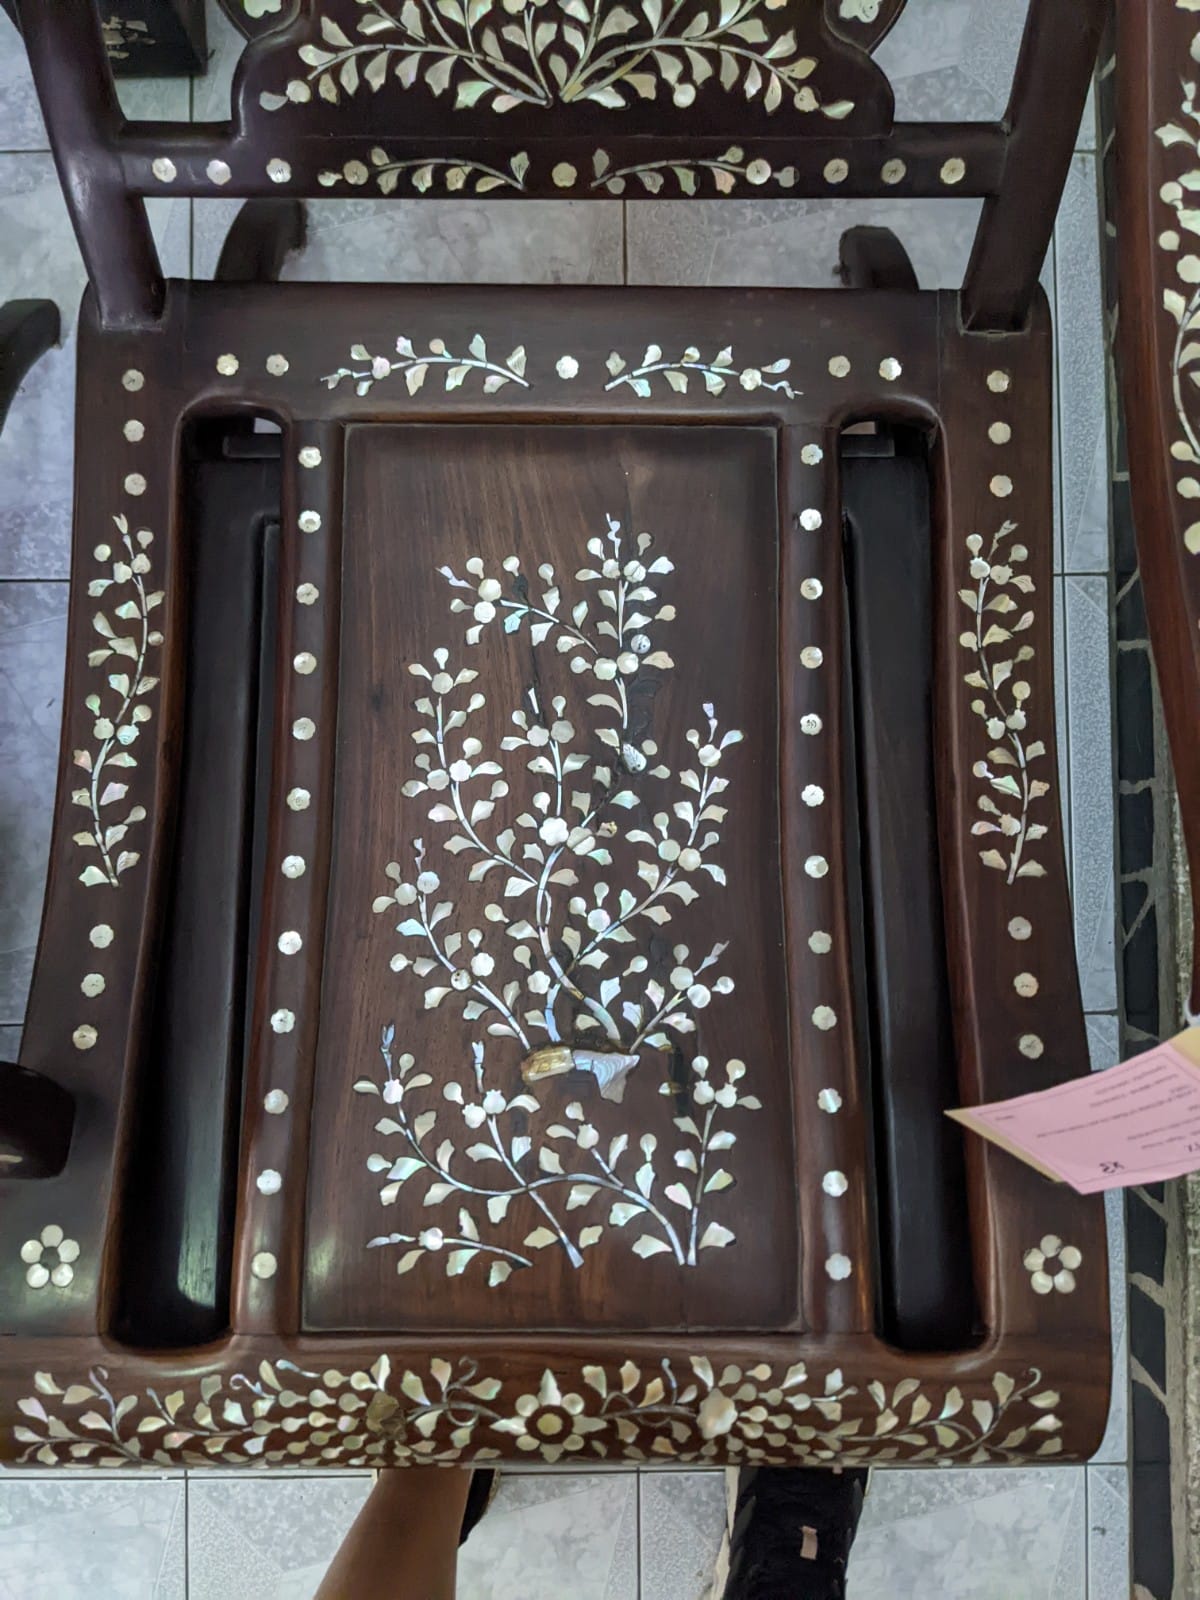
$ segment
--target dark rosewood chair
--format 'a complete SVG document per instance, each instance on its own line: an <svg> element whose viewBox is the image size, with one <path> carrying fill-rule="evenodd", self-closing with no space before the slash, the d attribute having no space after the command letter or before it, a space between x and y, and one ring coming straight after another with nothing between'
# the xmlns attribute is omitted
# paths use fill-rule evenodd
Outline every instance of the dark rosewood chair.
<svg viewBox="0 0 1200 1600"><path fill-rule="evenodd" d="M889 86L869 54L901 8L698 0L538 7L320 0L252 21L228 125L124 124L88 6L25 4L24 33L92 285L81 312L73 611L52 864L19 1082L0 1110L4 1138L19 1143L22 1095L47 1101L40 1160L0 1178L0 1453L16 1462L350 1464L483 1459L965 1463L1084 1458L1101 1437L1110 1377L1103 1209L958 1133L945 1107L1035 1089L1088 1070L1056 799L1051 645L1051 327L1036 281L1084 100L1102 7L1033 0L1007 120L989 125L896 125ZM513 196L982 195L976 250L960 293L921 292L890 233L851 231L840 291L362 287L270 282L301 229L299 198L361 192ZM162 281L143 199L169 193L248 199L218 283Z"/></svg>
<svg viewBox="0 0 1200 1600"><path fill-rule="evenodd" d="M103 44L114 76L138 78L169 76L188 76L203 73L207 67L207 39L204 0L93 0L101 20ZM0 7L19 27L18 0L0 0ZM243 3L259 10L259 0L239 0L238 11L243 11Z"/></svg>

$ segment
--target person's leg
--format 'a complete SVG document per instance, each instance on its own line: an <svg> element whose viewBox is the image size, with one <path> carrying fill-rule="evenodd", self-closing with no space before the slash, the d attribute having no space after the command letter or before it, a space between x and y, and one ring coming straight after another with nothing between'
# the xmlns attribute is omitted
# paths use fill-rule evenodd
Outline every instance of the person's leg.
<svg viewBox="0 0 1200 1600"><path fill-rule="evenodd" d="M862 1508L868 1473L864 1470L745 1468L738 1472L728 1518L728 1551L723 1551L713 1595L721 1600L845 1600L847 1563Z"/></svg>
<svg viewBox="0 0 1200 1600"><path fill-rule="evenodd" d="M472 1473L468 1470L422 1467L383 1471L341 1547L313 1600L454 1600L457 1549Z"/></svg>

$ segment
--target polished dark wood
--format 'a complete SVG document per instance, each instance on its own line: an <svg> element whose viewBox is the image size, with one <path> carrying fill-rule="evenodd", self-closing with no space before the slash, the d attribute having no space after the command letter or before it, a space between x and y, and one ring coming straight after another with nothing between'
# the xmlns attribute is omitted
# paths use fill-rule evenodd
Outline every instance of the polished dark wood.
<svg viewBox="0 0 1200 1600"><path fill-rule="evenodd" d="M0 306L0 429L2 429L13 399L28 373L37 360L59 342L61 334L59 309L53 301L33 299L9 301Z"/></svg>
<svg viewBox="0 0 1200 1600"><path fill-rule="evenodd" d="M870 537L846 564L839 437L858 421L931 429L927 556L917 517L905 537L930 620L918 625L896 578L898 649L930 635L933 710L886 754L905 773L933 764L933 802L913 792L923 880L936 864L952 1044L940 1057L961 1101L1019 1093L1088 1069L1054 783L1051 621L1050 326L1041 301L1027 330L982 341L957 329L954 296L911 291L533 290L220 283L172 286L155 336L104 329L89 302L80 332L80 482L62 766L46 910L21 1061L76 1101L70 1152L57 1177L0 1184L0 1450L17 1460L358 1462L472 1458L485 1449L542 1459L989 1460L1087 1456L1104 1424L1108 1367L1103 1211L995 1150L973 1147L944 1204L969 1220L967 1315L942 1345L889 1313L885 1257L903 1239L877 1139L872 1008L897 1017L911 1004L912 955L858 909L899 798L853 781L865 680L886 682L887 662L863 656L841 598L870 590L885 617L888 576L872 577ZM640 806L671 819L675 792L650 760L678 769L707 713L745 736L719 756L731 779L712 847L726 877L629 945L657 972L725 940L733 989L695 1002L696 1029L638 1049L620 1102L604 1097L575 1008L562 1069L527 1078L532 1051L463 1014L458 990L425 1000L432 978L393 963L414 896L388 907L420 838L457 925L490 927L504 884L477 886L447 838L438 789L405 793L432 684L410 673L441 648L478 671L480 745L492 749L529 691L564 695L578 730L599 715L553 645L500 631L494 608L540 601L550 559L571 612L609 514L672 562L652 581L675 614L644 629L672 660L630 669L661 756L620 759L639 804L613 807L606 882L628 879ZM664 1188L691 1179L678 1123L715 1105L737 1138L714 1156L733 1180L702 1197L712 1247L676 1256L658 1219L613 1220L611 1193L553 1212L563 1235L540 1239L520 1197L499 1213L392 1170L403 1099L378 1092L403 1050L415 1058L406 1117L437 1116L426 1157L466 1176L466 1139L489 1139L486 1117L527 1117L530 1137L580 1163L627 1133L663 1217L687 1214ZM277 633L270 637L270 727L248 731L254 580L230 553L226 583L196 575L193 545L202 508L189 502L186 430L249 414L281 424ZM1020 658L1012 699L1031 786L1013 801L989 779L1016 746L976 710L980 649L990 665ZM147 1315L147 1299L208 1238L204 1322ZM1081 1256L1072 1293L1034 1294L1024 1256L1051 1233ZM979 603L1019 594L1000 632L970 644L979 549L995 571ZM747 1067L729 1104L697 1096L696 1051ZM464 1116L479 1041L493 1086L532 1104ZM539 805L528 747L502 756L513 816ZM942 1140L937 1082L920 1082L914 1148ZM221 1210L238 1076L242 1094L232 1224ZM461 1207L473 1208L481 1248L446 1272ZM119 619L138 657L138 695L103 641ZM496 1247L530 1262L488 1287ZM998 798L1021 809L1016 835L995 825ZM242 1052L235 1037L239 981L250 1007ZM858 951L875 950L865 1009ZM586 1122L601 1142L562 1143Z"/></svg>
<svg viewBox="0 0 1200 1600"><path fill-rule="evenodd" d="M153 323L162 295L140 197L158 194L265 196L489 194L495 198L973 196L986 200L964 292L963 324L977 330L1018 326L1028 313L1084 101L1097 43L1102 0L1067 7L1055 0L1031 3L1008 114L1001 123L896 123L891 85L869 55L899 13L888 3L862 28L800 0L729 25L714 23L699 0L676 38L656 7L637 14L598 0L586 36L575 18L555 15L527 33L509 19L475 39L463 18L384 1L366 11L356 0L302 0L286 15L258 19L238 73L232 121L211 124L125 123L115 116L99 24L86 7L45 6L26 0L23 20L33 71L105 324Z"/></svg>

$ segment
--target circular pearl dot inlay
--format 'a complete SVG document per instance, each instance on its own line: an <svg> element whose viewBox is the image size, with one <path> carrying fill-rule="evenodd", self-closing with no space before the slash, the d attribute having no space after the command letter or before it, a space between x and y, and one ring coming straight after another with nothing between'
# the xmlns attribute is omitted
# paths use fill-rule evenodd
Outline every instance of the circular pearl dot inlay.
<svg viewBox="0 0 1200 1600"><path fill-rule="evenodd" d="M826 1194L836 1198L840 1197L846 1193L849 1186L848 1181L842 1171L832 1170L824 1174L822 1181L822 1188Z"/></svg>
<svg viewBox="0 0 1200 1600"><path fill-rule="evenodd" d="M1007 475L1000 474L992 477L989 483L989 489L993 496L1000 498L1007 498L1013 492L1013 482Z"/></svg>
<svg viewBox="0 0 1200 1600"><path fill-rule="evenodd" d="M990 392L999 394L1008 392L1011 382L1009 373L1000 369L995 369L988 373L986 380L986 385Z"/></svg>
<svg viewBox="0 0 1200 1600"><path fill-rule="evenodd" d="M815 713L806 713L801 717L800 722L801 731L806 735L814 736L822 730L823 724L819 715Z"/></svg>
<svg viewBox="0 0 1200 1600"><path fill-rule="evenodd" d="M818 646L805 646L800 653L800 659L803 666L811 670L819 667L823 660L823 653Z"/></svg>
<svg viewBox="0 0 1200 1600"><path fill-rule="evenodd" d="M292 726L293 737L301 741L307 741L312 739L316 731L315 724L311 718L302 717L295 720Z"/></svg>
<svg viewBox="0 0 1200 1600"><path fill-rule="evenodd" d="M266 171L270 180L275 183L285 183L291 179L291 168L288 162L280 158L273 158L267 162Z"/></svg>
<svg viewBox="0 0 1200 1600"><path fill-rule="evenodd" d="M97 973L88 973L83 979L80 986L83 994L89 998L94 998L103 993L106 986L104 975Z"/></svg>
<svg viewBox="0 0 1200 1600"><path fill-rule="evenodd" d="M823 519L821 512L814 508L807 508L800 513L799 520L801 527L808 531L815 531L822 527Z"/></svg>
<svg viewBox="0 0 1200 1600"><path fill-rule="evenodd" d="M824 791L819 785L809 784L804 787L801 794L802 802L810 807L817 807L824 803L825 796Z"/></svg>
<svg viewBox="0 0 1200 1600"><path fill-rule="evenodd" d="M1020 997L1030 998L1038 994L1039 984L1035 975L1028 972L1021 972L1013 980L1014 989Z"/></svg>
<svg viewBox="0 0 1200 1600"><path fill-rule="evenodd" d="M216 185L222 186L229 182L231 177L231 169L225 161L218 159L214 159L207 164L206 174L210 181Z"/></svg>
<svg viewBox="0 0 1200 1600"><path fill-rule="evenodd" d="M823 592L823 586L818 578L809 578L802 581L800 588L803 597L810 600L819 599Z"/></svg>
<svg viewBox="0 0 1200 1600"><path fill-rule="evenodd" d="M849 173L848 163L843 158L835 158L828 161L823 170L823 174L827 182L834 184L839 184L845 181Z"/></svg>
<svg viewBox="0 0 1200 1600"><path fill-rule="evenodd" d="M810 466L819 465L823 459L824 452L820 446L815 444L808 444L801 449L801 459L803 464Z"/></svg>
<svg viewBox="0 0 1200 1600"><path fill-rule="evenodd" d="M296 930L288 930L281 934L276 944L282 954L289 955L297 953L301 950L303 943L301 935Z"/></svg>
<svg viewBox="0 0 1200 1600"><path fill-rule="evenodd" d="M316 602L319 597L319 591L314 584L307 582L299 585L296 591L296 600L303 605L310 606Z"/></svg>
<svg viewBox="0 0 1200 1600"><path fill-rule="evenodd" d="M828 371L834 378L842 378L847 376L851 369L851 364L848 358L843 355L838 355L831 358L828 363Z"/></svg>
<svg viewBox="0 0 1200 1600"><path fill-rule="evenodd" d="M824 931L818 930L809 935L808 943L810 950L817 954L826 954L832 949L832 939L830 934Z"/></svg>
<svg viewBox="0 0 1200 1600"><path fill-rule="evenodd" d="M322 525L322 520L320 514L313 510L306 510L299 513L298 524L302 531L310 533L318 531Z"/></svg>
<svg viewBox="0 0 1200 1600"><path fill-rule="evenodd" d="M91 1024L83 1024L76 1028L72 1035L72 1042L78 1050L88 1050L94 1047L98 1038L97 1030Z"/></svg>
<svg viewBox="0 0 1200 1600"><path fill-rule="evenodd" d="M817 1028L823 1031L831 1030L837 1023L836 1013L830 1006L822 1005L815 1008L812 1014L812 1021Z"/></svg>
<svg viewBox="0 0 1200 1600"><path fill-rule="evenodd" d="M238 372L240 363L237 357L229 352L218 356L216 363L216 369L222 376L233 376Z"/></svg>
<svg viewBox="0 0 1200 1600"><path fill-rule="evenodd" d="M570 187L575 183L577 176L576 168L569 163L563 162L555 166L552 171L552 180L557 187L564 188Z"/></svg>
<svg viewBox="0 0 1200 1600"><path fill-rule="evenodd" d="M322 458L320 450L314 446L305 446L298 452L298 458L300 465L308 469L314 469L321 464Z"/></svg>
<svg viewBox="0 0 1200 1600"><path fill-rule="evenodd" d="M804 865L806 874L815 879L823 878L828 872L828 861L821 855L812 855L807 858Z"/></svg>
<svg viewBox="0 0 1200 1600"><path fill-rule="evenodd" d="M989 425L988 436L991 442L998 445L1006 444L1011 440L1012 432L1010 425L1004 422L997 421Z"/></svg>
<svg viewBox="0 0 1200 1600"><path fill-rule="evenodd" d="M304 858L298 855L287 855L281 863L282 874L289 879L296 879L304 875L306 864Z"/></svg>
<svg viewBox="0 0 1200 1600"><path fill-rule="evenodd" d="M896 358L888 357L881 362L878 369L881 377L888 381L895 381L902 375L902 365Z"/></svg>
<svg viewBox="0 0 1200 1600"><path fill-rule="evenodd" d="M852 1264L849 1258L841 1253L834 1253L828 1257L825 1263L825 1269L829 1278L835 1281L842 1281L848 1279L852 1272Z"/></svg>
<svg viewBox="0 0 1200 1600"><path fill-rule="evenodd" d="M1021 1036L1018 1042L1018 1048L1023 1055L1030 1059L1039 1059L1044 1052L1044 1045L1039 1036L1031 1033Z"/></svg>
<svg viewBox="0 0 1200 1600"><path fill-rule="evenodd" d="M144 387L144 376L139 370L130 369L125 371L122 377L122 385L129 392L138 392Z"/></svg>
<svg viewBox="0 0 1200 1600"><path fill-rule="evenodd" d="M151 169L154 176L158 181L166 183L172 182L177 177L177 169L173 161L165 157L160 157L153 160Z"/></svg>
<svg viewBox="0 0 1200 1600"><path fill-rule="evenodd" d="M262 1281L272 1278L277 1270L277 1260L272 1253L264 1251L255 1254L251 1262L251 1270L254 1276Z"/></svg>
<svg viewBox="0 0 1200 1600"><path fill-rule="evenodd" d="M90 943L96 948L101 949L106 948L112 943L114 935L111 926L104 924L95 925L90 931L89 936Z"/></svg>
<svg viewBox="0 0 1200 1600"><path fill-rule="evenodd" d="M134 419L130 419L123 425L123 433L126 440L132 443L140 442L144 437L145 429L141 421Z"/></svg>
<svg viewBox="0 0 1200 1600"><path fill-rule="evenodd" d="M289 362L285 356L277 352L268 356L265 364L267 372L273 376L283 376L289 369Z"/></svg>
<svg viewBox="0 0 1200 1600"><path fill-rule="evenodd" d="M295 1023L295 1016L293 1012L285 1008L280 1008L273 1013L270 1019L270 1024L273 1031L280 1034L288 1033L293 1030Z"/></svg>
<svg viewBox="0 0 1200 1600"><path fill-rule="evenodd" d="M131 473L124 478L124 490L132 496L138 497L144 494L147 486L147 481L143 475L138 473Z"/></svg>
<svg viewBox="0 0 1200 1600"><path fill-rule="evenodd" d="M309 790L299 787L294 787L287 793L286 802L288 807L294 811L301 811L307 809L311 802L311 796Z"/></svg>
<svg viewBox="0 0 1200 1600"><path fill-rule="evenodd" d="M260 1193L267 1195L273 1195L278 1193L283 1185L280 1173L273 1169L266 1169L256 1178L256 1186Z"/></svg>
<svg viewBox="0 0 1200 1600"><path fill-rule="evenodd" d="M840 1092L833 1088L825 1088L818 1092L817 1100L818 1108L826 1114L834 1114L840 1110L842 1103Z"/></svg>
<svg viewBox="0 0 1200 1600"><path fill-rule="evenodd" d="M278 1089L271 1089L264 1098L264 1110L271 1115L281 1115L287 1110L289 1103L289 1097L285 1091Z"/></svg>
<svg viewBox="0 0 1200 1600"><path fill-rule="evenodd" d="M294 658L293 665L296 671L302 675L309 675L317 668L317 658L310 652L300 652Z"/></svg>
<svg viewBox="0 0 1200 1600"><path fill-rule="evenodd" d="M1008 932L1013 939L1019 941L1024 941L1030 939L1032 932L1032 925L1026 917L1018 916L1011 919L1008 924Z"/></svg>
<svg viewBox="0 0 1200 1600"><path fill-rule="evenodd" d="M945 161L940 170L940 178L943 183L952 186L958 184L965 177L966 167L964 160L958 157L952 157Z"/></svg>
<svg viewBox="0 0 1200 1600"><path fill-rule="evenodd" d="M898 158L887 161L883 166L880 175L883 182L889 186L897 184L905 177L907 171L906 164Z"/></svg>

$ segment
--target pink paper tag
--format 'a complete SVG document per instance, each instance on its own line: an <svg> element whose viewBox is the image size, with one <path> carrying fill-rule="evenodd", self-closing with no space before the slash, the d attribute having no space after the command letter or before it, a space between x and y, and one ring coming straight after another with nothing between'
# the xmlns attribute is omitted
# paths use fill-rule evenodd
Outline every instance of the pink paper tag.
<svg viewBox="0 0 1200 1600"><path fill-rule="evenodd" d="M1200 1068L1173 1042L1167 1042L1112 1068L1033 1093L956 1112L950 1115L1083 1193L1164 1181L1200 1170Z"/></svg>

